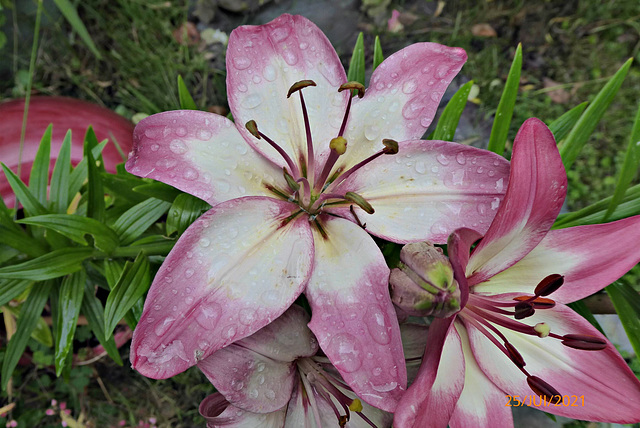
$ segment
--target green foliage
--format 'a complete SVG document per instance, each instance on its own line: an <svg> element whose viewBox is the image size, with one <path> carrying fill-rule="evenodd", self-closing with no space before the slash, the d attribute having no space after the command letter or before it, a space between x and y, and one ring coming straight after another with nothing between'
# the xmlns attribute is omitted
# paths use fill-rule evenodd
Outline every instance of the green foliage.
<svg viewBox="0 0 640 428"><path fill-rule="evenodd" d="M358 37L355 45L353 51L348 70L347 75L347 81L353 81L358 82L364 85L365 83L365 62L364 41L364 37L362 31Z"/></svg>
<svg viewBox="0 0 640 428"><path fill-rule="evenodd" d="M431 139L437 140L452 141L460 119L466 105L469 93L474 82L472 80L461 86L451 99L445 108L438 122L435 130Z"/></svg>

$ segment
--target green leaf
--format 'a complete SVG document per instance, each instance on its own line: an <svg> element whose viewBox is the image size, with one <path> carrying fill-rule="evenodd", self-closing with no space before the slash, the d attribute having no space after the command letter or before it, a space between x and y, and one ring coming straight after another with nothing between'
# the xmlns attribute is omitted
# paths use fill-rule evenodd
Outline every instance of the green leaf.
<svg viewBox="0 0 640 428"><path fill-rule="evenodd" d="M113 336L110 334L108 339L106 338L104 328L104 309L100 300L96 298L94 294L95 290L88 280L85 284L84 295L82 303L82 312L87 319L88 323L96 338L104 348L108 354L118 365L122 366L123 364L114 340Z"/></svg>
<svg viewBox="0 0 640 428"><path fill-rule="evenodd" d="M53 346L53 339L51 331L47 323L43 317L39 317L37 324L31 335L32 338L40 343L45 346L49 348Z"/></svg>
<svg viewBox="0 0 640 428"><path fill-rule="evenodd" d="M127 262L123 271L115 287L110 292L105 305L105 320L104 329L107 334L111 335L113 330L117 324L148 289L151 283L151 276L149 268L149 262L147 257L142 251L133 263Z"/></svg>
<svg viewBox="0 0 640 428"><path fill-rule="evenodd" d="M29 215L42 215L47 213L46 209L38 200L26 185L2 162L2 167L9 183L16 197L22 204Z"/></svg>
<svg viewBox="0 0 640 428"><path fill-rule="evenodd" d="M111 192L109 193L117 198L123 198L135 204L143 201L147 199L147 195L141 193L134 190L138 186L144 185L145 182L141 179L130 174L116 175L109 173L101 173L102 184Z"/></svg>
<svg viewBox="0 0 640 428"><path fill-rule="evenodd" d="M192 223L205 211L212 207L209 204L191 195L184 193L177 197L169 210L166 223L166 232L168 236L172 235L176 230L180 236L191 223Z"/></svg>
<svg viewBox="0 0 640 428"><path fill-rule="evenodd" d="M636 355L640 355L640 295L629 285L623 282L619 281L605 288L611 300L623 326Z"/></svg>
<svg viewBox="0 0 640 428"><path fill-rule="evenodd" d="M126 245L130 243L142 234L161 217L167 212L171 205L167 202L153 198L151 198L134 206L119 217L113 227L120 239L122 245Z"/></svg>
<svg viewBox="0 0 640 428"><path fill-rule="evenodd" d="M185 109L198 110L197 106L195 103L186 86L181 75L178 75L178 89L180 104L180 109Z"/></svg>
<svg viewBox="0 0 640 428"><path fill-rule="evenodd" d="M88 179L87 186L87 217L93 218L100 222L105 220L105 209L104 192L99 169L92 152L92 148L98 145L93 128L89 127L85 136L84 149L84 156L87 160L87 175Z"/></svg>
<svg viewBox="0 0 640 428"><path fill-rule="evenodd" d="M87 162L87 158L83 156L83 158L76 166L71 173L69 181L69 195L72 197L80 191L84 182L87 178L87 173L88 167ZM99 156L106 145L108 141L104 141L97 146L92 149L92 154L94 159Z"/></svg>
<svg viewBox="0 0 640 428"><path fill-rule="evenodd" d="M147 184L141 185L133 188L134 191L153 198L160 199L172 203L178 195L182 194L182 192L175 188L171 186L165 184L161 182L155 182Z"/></svg>
<svg viewBox="0 0 640 428"><path fill-rule="evenodd" d="M58 157L55 163L51 179L51 185L49 194L52 205L51 208L53 212L60 213L65 213L69 204L70 176L72 167L70 159L71 151L71 129L66 134L59 152Z"/></svg>
<svg viewBox="0 0 640 428"><path fill-rule="evenodd" d="M600 91L584 112L560 147L560 152L566 171L570 168L591 135L604 113L608 108L619 89L632 63L632 59L629 59L615 74Z"/></svg>
<svg viewBox="0 0 640 428"><path fill-rule="evenodd" d="M31 257L37 257L45 254L48 250L46 246L36 239L33 238L27 234L24 230L18 229L18 230L0 225L0 243L5 244Z"/></svg>
<svg viewBox="0 0 640 428"><path fill-rule="evenodd" d="M358 82L364 85L365 83L365 62L364 41L363 34L361 31L355 44L347 75L347 80L351 82L352 81Z"/></svg>
<svg viewBox="0 0 640 428"><path fill-rule="evenodd" d="M469 93L474 82L473 81L469 81L458 90L447 104L438 122L432 139L437 140L452 141L461 116L467 103Z"/></svg>
<svg viewBox="0 0 640 428"><path fill-rule="evenodd" d="M89 245L85 237L88 234L93 236L95 247L108 254L112 252L119 244L119 239L116 233L106 225L94 219L76 215L64 214L51 214L47 215L31 217L18 221L20 223L32 224L53 230L82 245Z"/></svg>
<svg viewBox="0 0 640 428"><path fill-rule="evenodd" d="M92 255L94 251L92 248L66 248L51 252L39 257L17 264L0 268L0 279L24 279L37 281L41 281L66 275L77 271L82 268L82 261L86 259Z"/></svg>
<svg viewBox="0 0 640 428"><path fill-rule="evenodd" d="M640 106L639 106L635 119L624 160L622 169L618 178L617 184L612 199L603 219L603 221L607 221L612 214L623 199L626 191L637 172L640 161Z"/></svg>
<svg viewBox="0 0 640 428"><path fill-rule="evenodd" d="M130 246L117 248L113 253L113 257L135 257L140 251L144 251L147 255L157 255L166 256L172 249L176 242L174 239L169 238L159 235L151 235L132 242Z"/></svg>
<svg viewBox="0 0 640 428"><path fill-rule="evenodd" d="M97 59L103 59L99 51L93 41L83 22L79 17L75 6L68 0L54 0L54 2L67 21Z"/></svg>
<svg viewBox="0 0 640 428"><path fill-rule="evenodd" d="M18 320L16 332L8 343L2 366L1 374L2 390L6 390L7 385L32 333L36 327L40 318L49 294L51 282L47 281L34 284L32 289L20 312L20 316Z"/></svg>
<svg viewBox="0 0 640 428"><path fill-rule="evenodd" d="M64 278L61 285L59 293L56 328L55 359L56 375L60 376L64 367L67 355L72 345L74 336L81 307L84 288L85 288L86 274L84 270L79 271Z"/></svg>
<svg viewBox="0 0 640 428"><path fill-rule="evenodd" d="M565 113L548 125L549 128L553 134L557 143L563 140L578 120L588 104L588 102L583 102Z"/></svg>
<svg viewBox="0 0 640 428"><path fill-rule="evenodd" d="M522 45L518 44L515 54L495 116L489 141L488 150L492 151L498 154L502 155L504 151L519 87L522 64Z"/></svg>
<svg viewBox="0 0 640 428"><path fill-rule="evenodd" d="M380 41L379 36L376 36L374 44L373 59L373 70L375 70L384 60L384 56L382 50Z"/></svg>
<svg viewBox="0 0 640 428"><path fill-rule="evenodd" d="M590 310L582 300L576 301L568 304L568 306L584 318L596 328L604 335L604 331L593 314Z"/></svg>
<svg viewBox="0 0 640 428"><path fill-rule="evenodd" d="M37 152L33 162L29 180L29 188L36 199L44 206L46 205L47 197L47 190L49 178L50 155L51 143L52 125L50 124L47 128L42 138Z"/></svg>
<svg viewBox="0 0 640 428"><path fill-rule="evenodd" d="M0 306L3 306L13 299L18 296L26 290L34 281L26 280L6 279L4 280L0 280Z"/></svg>

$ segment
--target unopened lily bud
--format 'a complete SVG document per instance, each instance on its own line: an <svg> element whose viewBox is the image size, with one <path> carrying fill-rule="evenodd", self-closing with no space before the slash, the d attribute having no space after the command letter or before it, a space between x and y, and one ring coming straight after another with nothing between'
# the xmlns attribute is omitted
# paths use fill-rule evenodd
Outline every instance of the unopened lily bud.
<svg viewBox="0 0 640 428"><path fill-rule="evenodd" d="M399 266L391 271L390 281L392 301L397 306L411 315L416 316L432 316L444 318L452 315L460 310L460 292L457 282L454 278L451 264L440 248L434 246L427 242L407 244L401 249Z"/></svg>

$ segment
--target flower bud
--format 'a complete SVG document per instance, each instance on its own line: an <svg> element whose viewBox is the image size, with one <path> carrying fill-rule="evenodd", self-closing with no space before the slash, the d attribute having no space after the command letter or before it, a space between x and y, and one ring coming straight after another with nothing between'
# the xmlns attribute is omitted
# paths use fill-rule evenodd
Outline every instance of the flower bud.
<svg viewBox="0 0 640 428"><path fill-rule="evenodd" d="M399 266L393 269L390 276L391 294L393 303L410 315L417 316L433 316L443 318L453 315L460 310L460 292L459 287L453 276L453 270L451 265L441 249L427 242L406 244L401 250Z"/></svg>

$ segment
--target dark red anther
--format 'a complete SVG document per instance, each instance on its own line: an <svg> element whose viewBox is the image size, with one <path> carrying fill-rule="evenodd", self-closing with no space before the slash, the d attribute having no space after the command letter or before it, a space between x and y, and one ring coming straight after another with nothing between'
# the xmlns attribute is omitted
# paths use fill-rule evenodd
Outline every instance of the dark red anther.
<svg viewBox="0 0 640 428"><path fill-rule="evenodd" d="M534 376L527 376L527 382L531 389L538 395L542 397L547 401L552 404L557 404L562 400L562 396L557 390L547 383L538 377Z"/></svg>
<svg viewBox="0 0 640 428"><path fill-rule="evenodd" d="M514 298L514 300L526 302L532 305L534 309L547 309L555 307L555 301L551 299L541 297L519 296Z"/></svg>
<svg viewBox="0 0 640 428"><path fill-rule="evenodd" d="M556 291L563 285L564 281L564 276L559 274L551 274L544 278L536 287L534 292L536 296L546 296Z"/></svg>
<svg viewBox="0 0 640 428"><path fill-rule="evenodd" d="M515 305L515 309L514 318L518 320L526 318L533 315L535 312L534 306L528 302L520 302Z"/></svg>
<svg viewBox="0 0 640 428"><path fill-rule="evenodd" d="M606 341L598 337L589 335L573 334L568 334L563 336L562 344L571 348L582 350L601 350L606 349L607 345Z"/></svg>
<svg viewBox="0 0 640 428"><path fill-rule="evenodd" d="M522 356L512 344L508 342L505 342L504 345L507 350L508 353L510 358L513 362L517 366L522 369L526 364Z"/></svg>

